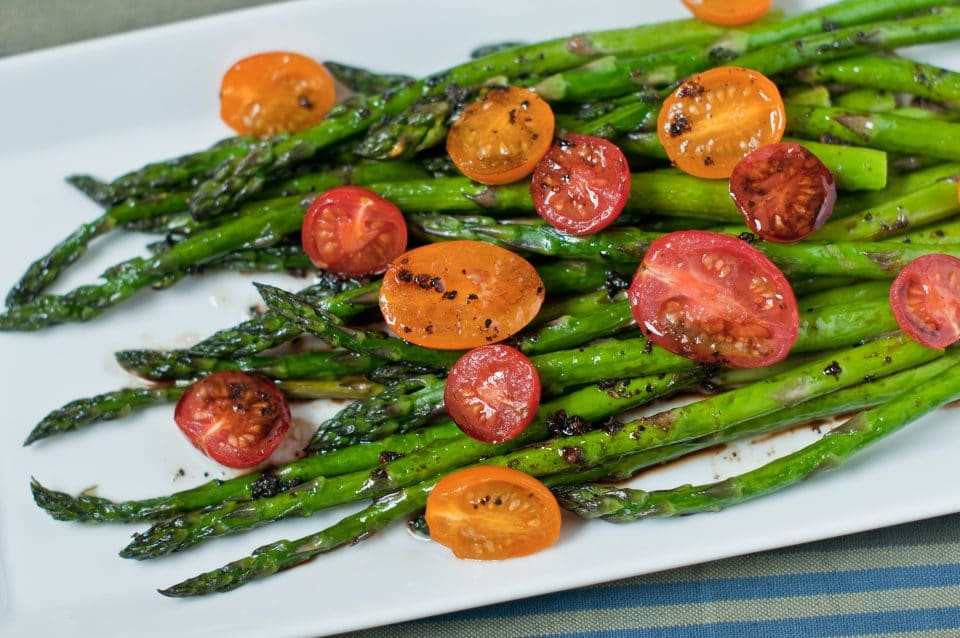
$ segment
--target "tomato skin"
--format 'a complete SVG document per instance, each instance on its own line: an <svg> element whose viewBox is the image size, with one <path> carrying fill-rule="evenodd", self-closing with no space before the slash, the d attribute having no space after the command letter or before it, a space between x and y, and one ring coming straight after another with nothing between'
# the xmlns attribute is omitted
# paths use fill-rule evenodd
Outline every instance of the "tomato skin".
<svg viewBox="0 0 960 638"><path fill-rule="evenodd" d="M301 234L302 244L312 263L318 267L343 275L354 276L382 273L388 264L406 250L408 235L405 219L397 207L372 191L356 186L340 186L325 192L312 203L305 216Z"/></svg>
<svg viewBox="0 0 960 638"><path fill-rule="evenodd" d="M668 156L677 168L691 175L711 179L728 178L736 165L744 156L761 147L781 141L785 127L785 108L777 86L770 80L758 72L737 67L717 67L690 77L667 97L658 116L658 137Z"/></svg>
<svg viewBox="0 0 960 638"><path fill-rule="evenodd" d="M705 231L678 231L659 238L652 243L632 282L628 295L635 320L645 336L658 345L672 352L691 359L743 368L767 366L785 358L796 340L799 329L799 316L796 299L783 273L759 251L738 238Z"/></svg>
<svg viewBox="0 0 960 638"><path fill-rule="evenodd" d="M531 194L537 213L555 227L575 235L582 235L597 232L613 223L623 210L630 193L630 172L627 159L619 148L605 139L579 134L569 134L554 144L537 164L531 179Z"/></svg>
<svg viewBox="0 0 960 638"><path fill-rule="evenodd" d="M526 89L513 86L493 89L479 100L469 105L451 127L446 140L447 151L457 168L470 179L485 184L496 185L514 182L530 174L537 163L550 147L555 127L554 115L549 104L536 94Z"/></svg>
<svg viewBox="0 0 960 638"><path fill-rule="evenodd" d="M893 314L901 329L912 339L925 346L941 350L960 340L960 259L945 254L931 254L922 256L910 262L898 275L891 286L889 297Z"/></svg>
<svg viewBox="0 0 960 638"><path fill-rule="evenodd" d="M484 242L472 241L452 241L427 245L408 251L392 262L384 274L379 303L385 322L394 334L412 343L436 349L459 350L499 342L518 332L537 315L545 294L543 282L531 264L511 251Z"/></svg>
<svg viewBox="0 0 960 638"><path fill-rule="evenodd" d="M713 24L729 26L740 25L748 23L758 19L767 13L771 4L771 0L683 0L684 5L699 19Z"/></svg>
<svg viewBox="0 0 960 638"><path fill-rule="evenodd" d="M498 344L478 347L464 354L451 369L444 387L444 403L449 414L465 434L483 442L495 444L514 439L534 420L541 395L541 386L538 373L530 359L514 348Z"/></svg>
<svg viewBox="0 0 960 638"><path fill-rule="evenodd" d="M560 508L554 496L544 484L523 472L499 466L476 466L452 473L441 479L433 489L427 500L425 517L433 540L451 549L458 558L480 560L499 560L529 555L547 548L559 538L561 523Z"/></svg>
<svg viewBox="0 0 960 638"><path fill-rule="evenodd" d="M221 119L240 135L270 136L285 132L295 132L309 128L320 122L333 106L336 98L335 89L332 77L324 67L312 59L295 53L279 51L258 54L238 61L225 73L220 86Z"/></svg>
<svg viewBox="0 0 960 638"><path fill-rule="evenodd" d="M783 243L799 241L824 225L832 213L837 197L835 178L829 169L812 153L799 145L781 142L763 147L749 154L738 163L730 177L730 194L751 230L765 240Z"/></svg>
<svg viewBox="0 0 960 638"><path fill-rule="evenodd" d="M289 430L291 422L290 409L285 397L272 381L260 376L237 371L224 371L210 374L191 385L181 397L175 408L174 419L178 426L196 448L220 464L234 468L248 468L263 462L276 450Z"/></svg>

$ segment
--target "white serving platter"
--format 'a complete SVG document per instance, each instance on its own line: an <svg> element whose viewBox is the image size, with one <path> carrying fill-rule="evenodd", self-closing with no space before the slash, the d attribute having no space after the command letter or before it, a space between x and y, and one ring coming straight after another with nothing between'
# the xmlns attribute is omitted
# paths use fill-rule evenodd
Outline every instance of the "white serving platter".
<svg viewBox="0 0 960 638"><path fill-rule="evenodd" d="M717 514L620 526L566 518L561 540L554 548L528 558L495 563L461 562L440 546L416 540L400 526L308 564L230 593L193 600L170 600L155 590L240 557L268 541L302 536L325 527L357 507L343 507L308 520L287 521L153 562L137 563L116 556L137 526L92 526L54 521L33 504L28 486L31 475L54 489L76 492L95 486L99 495L121 499L158 495L228 474L198 455L174 426L169 408L157 408L74 435L21 448L25 435L44 414L68 401L133 383L113 362L112 351L125 348L186 346L216 329L240 321L257 298L249 276L226 274L188 280L161 294L148 291L89 324L62 326L36 333L0 333L0 636L244 636L306 637L390 623L960 511L960 439L955 411L940 411L872 449L842 469L785 492ZM62 180L77 171L111 177L148 162L206 146L229 133L217 118L217 89L222 72L236 59L264 50L285 49L381 70L423 74L462 61L475 45L508 40L531 41L575 32L684 17L679 1L606 0L596 3L549 0L416 0L320 0L273 5L0 60L0 193L6 241L0 256L0 289L7 290L29 262L98 210ZM648 474L639 484L652 488L709 480L747 469L810 438L803 429L786 438L749 444ZM103 242L62 282L64 287L91 280L101 269L139 250L144 238ZM960 69L960 52L955 45L919 49L921 57ZM824 3L798 0L780 5L790 13ZM280 276L258 279L293 287L301 284Z"/></svg>

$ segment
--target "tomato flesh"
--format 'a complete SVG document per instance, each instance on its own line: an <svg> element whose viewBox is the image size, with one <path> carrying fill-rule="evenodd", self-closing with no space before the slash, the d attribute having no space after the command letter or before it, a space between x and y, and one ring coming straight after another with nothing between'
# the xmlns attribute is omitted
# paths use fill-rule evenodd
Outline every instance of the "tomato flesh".
<svg viewBox="0 0 960 638"><path fill-rule="evenodd" d="M665 100L658 118L658 137L669 158L678 168L691 175L712 179L729 177L737 163L750 152L781 140L785 126L785 108L777 86L770 80L758 72L737 67L718 67L688 78Z"/></svg>
<svg viewBox="0 0 960 638"><path fill-rule="evenodd" d="M451 549L458 558L480 560L498 560L528 555L547 548L559 538L561 517L559 505L550 490L538 480L522 472L498 466L478 466L455 472L441 479L428 497L425 517L433 540Z"/></svg>
<svg viewBox="0 0 960 638"><path fill-rule="evenodd" d="M278 447L289 430L291 422L290 410L285 397L273 382L263 377L236 371L225 371L210 374L191 385L178 401L174 414L175 422L195 447L220 464L234 468L247 468L258 464L267 459Z"/></svg>
<svg viewBox="0 0 960 638"><path fill-rule="evenodd" d="M943 349L960 339L960 259L945 254L932 254L919 257L908 264L892 283L889 296L893 314L901 329L915 341L930 348Z"/></svg>
<svg viewBox="0 0 960 638"><path fill-rule="evenodd" d="M468 106L452 126L446 140L447 150L453 162L464 175L478 182L493 185L511 183L529 175L551 145L555 123L553 112L548 103L531 91L517 87L492 88L484 97Z"/></svg>
<svg viewBox="0 0 960 638"><path fill-rule="evenodd" d="M553 226L570 233L580 235L599 231L613 223L623 210L630 192L630 173L627 159L619 148L605 139L579 134L570 134L555 143L537 165L531 179L531 194L537 213Z"/></svg>
<svg viewBox="0 0 960 638"><path fill-rule="evenodd" d="M541 387L537 371L530 359L514 348L503 345L490 345L476 348L463 355L451 369L444 387L444 403L448 412L464 433L475 439L489 443L499 443L513 439L521 433L534 419L541 395Z"/></svg>
<svg viewBox="0 0 960 638"><path fill-rule="evenodd" d="M323 193L312 203L305 216L301 234L302 246L314 265L336 273L351 276L382 273L391 261L404 252L408 238L406 223L402 214L395 205L369 190L355 186L340 186Z"/></svg>
<svg viewBox="0 0 960 638"><path fill-rule="evenodd" d="M237 61L224 75L220 87L221 117L225 123L240 134L267 136L304 130L318 124L334 105L336 95L332 77L324 67L310 58L292 52L270 52L256 55Z"/></svg>
<svg viewBox="0 0 960 638"><path fill-rule="evenodd" d="M784 359L798 336L799 318L797 304L791 288L782 272L760 252L740 239L706 231L679 231L664 236L653 242L635 276L628 293L634 317L642 331L651 341L672 352L691 359L744 368L765 366Z"/></svg>
<svg viewBox="0 0 960 638"><path fill-rule="evenodd" d="M798 241L823 226L832 213L837 197L836 185L832 173L814 154L797 144L779 143L763 147L749 154L738 163L730 178L730 194L752 232L767 240L784 243Z"/></svg>
<svg viewBox="0 0 960 638"><path fill-rule="evenodd" d="M730 26L745 24L758 19L767 13L771 4L771 0L683 0L684 5L699 19L713 24Z"/></svg>
<svg viewBox="0 0 960 638"><path fill-rule="evenodd" d="M531 264L516 254L491 244L475 241L453 241L427 245L408 251L392 262L384 273L379 302L385 322L394 334L412 343L438 349L467 349L502 341L519 331L535 317L541 306L545 293L543 282Z"/></svg>

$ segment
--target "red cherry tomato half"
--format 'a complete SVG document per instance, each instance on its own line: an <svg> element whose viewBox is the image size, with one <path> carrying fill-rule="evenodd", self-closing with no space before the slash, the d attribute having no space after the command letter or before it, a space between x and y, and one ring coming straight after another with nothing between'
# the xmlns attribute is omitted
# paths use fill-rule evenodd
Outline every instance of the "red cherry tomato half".
<svg viewBox="0 0 960 638"><path fill-rule="evenodd" d="M753 151L737 164L730 178L730 194L752 232L767 240L784 243L797 241L823 226L831 214L837 197L835 180L829 169L811 152L799 145L790 143L776 143Z"/></svg>
<svg viewBox="0 0 960 638"><path fill-rule="evenodd" d="M893 282L889 295L892 312L901 329L914 340L930 348L943 349L957 341L960 336L960 259L945 254L930 254L915 259L905 267Z"/></svg>
<svg viewBox="0 0 960 638"><path fill-rule="evenodd" d="M237 371L225 371L211 374L201 379L188 388L177 403L174 415L176 423L195 447L220 464L235 468L244 468L256 465L267 459L278 447L290 428L291 414L285 397L271 381L259 376Z"/></svg>
<svg viewBox="0 0 960 638"><path fill-rule="evenodd" d="M490 345L473 349L462 356L451 369L445 385L444 400L447 411L464 433L475 439L489 443L498 443L514 439L533 421L540 400L541 386L538 374L530 359L514 348L502 345Z"/></svg>
<svg viewBox="0 0 960 638"><path fill-rule="evenodd" d="M635 276L628 293L634 317L642 332L657 345L686 358L744 368L765 366L784 359L797 338L799 327L798 307L793 292L783 273L759 251L738 238L705 231L679 231L664 236L653 242Z"/></svg>
<svg viewBox="0 0 960 638"><path fill-rule="evenodd" d="M556 142L535 167L531 181L531 194L537 213L553 226L570 233L579 235L597 232L615 221L622 211L630 192L630 174L628 162L620 149L605 139L579 134L570 134Z"/></svg>
<svg viewBox="0 0 960 638"><path fill-rule="evenodd" d="M385 272L388 264L405 251L408 237L406 224L402 214L395 205L369 190L355 186L340 186L325 192L316 199L306 213L301 234L302 244L311 261L318 267L340 274L353 276Z"/></svg>

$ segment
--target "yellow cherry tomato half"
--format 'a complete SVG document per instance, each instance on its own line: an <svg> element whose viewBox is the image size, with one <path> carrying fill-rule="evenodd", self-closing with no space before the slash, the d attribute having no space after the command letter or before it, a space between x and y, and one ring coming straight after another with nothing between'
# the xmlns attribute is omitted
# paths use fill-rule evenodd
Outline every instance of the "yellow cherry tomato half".
<svg viewBox="0 0 960 638"><path fill-rule="evenodd" d="M554 496L544 484L523 472L499 466L478 466L455 472L441 479L433 489L427 500L425 517L433 540L451 549L458 558L481 560L498 560L528 555L542 550L553 544L559 537L561 522L560 508Z"/></svg>
<svg viewBox="0 0 960 638"><path fill-rule="evenodd" d="M681 170L692 175L709 179L728 178L737 164L743 157L760 148L781 141L785 127L785 109L779 90L773 82L758 72L738 67L718 67L690 77L668 96L661 109L658 120L658 137L670 160Z"/></svg>
<svg viewBox="0 0 960 638"><path fill-rule="evenodd" d="M220 90L221 116L224 122L238 133L245 135L268 136L286 132L297 132L311 127L320 122L333 106L336 98L333 78L322 65L308 57L290 52L268 52L245 58L235 63L223 77Z"/></svg>
<svg viewBox="0 0 960 638"><path fill-rule="evenodd" d="M487 243L475 241L453 241L426 245L406 252L391 263L383 275L379 303L385 322L392 332L411 343L437 349L467 349L501 341L517 333L535 317L541 306L545 293L542 280L531 264L511 251Z"/></svg>
<svg viewBox="0 0 960 638"><path fill-rule="evenodd" d="M555 125L554 115L549 104L532 91L517 87L493 88L482 98L468 106L451 128L446 141L447 150L453 162L462 173L477 182L493 185L510 183L528 176L551 146Z"/></svg>
<svg viewBox="0 0 960 638"><path fill-rule="evenodd" d="M683 0L684 5L700 20L714 24L729 26L740 25L755 21L767 13L771 5L771 0Z"/></svg>

